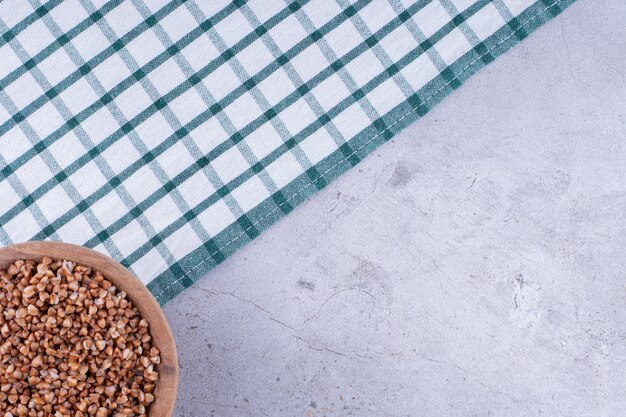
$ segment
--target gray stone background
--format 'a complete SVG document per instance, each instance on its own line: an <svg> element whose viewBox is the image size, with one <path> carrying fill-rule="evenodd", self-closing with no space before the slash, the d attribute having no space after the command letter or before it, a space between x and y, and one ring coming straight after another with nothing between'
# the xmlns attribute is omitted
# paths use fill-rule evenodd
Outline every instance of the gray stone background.
<svg viewBox="0 0 626 417"><path fill-rule="evenodd" d="M181 365L180 392L175 416L306 416L451 416L626 416L626 3L622 0L582 0L473 78L430 113L164 307L177 339Z"/></svg>

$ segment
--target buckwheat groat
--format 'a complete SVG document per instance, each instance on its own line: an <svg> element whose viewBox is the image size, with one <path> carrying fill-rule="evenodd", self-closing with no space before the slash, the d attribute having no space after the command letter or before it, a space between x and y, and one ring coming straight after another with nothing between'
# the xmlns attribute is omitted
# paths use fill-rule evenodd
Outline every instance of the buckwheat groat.
<svg viewBox="0 0 626 417"><path fill-rule="evenodd" d="M140 317L139 312L126 295L99 273L87 267L45 257L39 264L31 260L17 260L5 270L0 270L0 360L0 417L88 417L119 417L146 416L149 405L154 401L153 391L158 378L159 350L152 345L148 322Z"/></svg>

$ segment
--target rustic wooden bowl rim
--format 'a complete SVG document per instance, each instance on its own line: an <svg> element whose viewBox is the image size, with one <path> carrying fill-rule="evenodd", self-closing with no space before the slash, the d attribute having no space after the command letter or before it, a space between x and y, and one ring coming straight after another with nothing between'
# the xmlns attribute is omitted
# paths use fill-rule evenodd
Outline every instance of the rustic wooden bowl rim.
<svg viewBox="0 0 626 417"><path fill-rule="evenodd" d="M90 267L100 272L120 289L125 291L142 316L148 320L153 342L161 351L161 363L159 369L160 376L155 389L155 401L150 405L148 417L171 417L175 405L178 385L178 359L173 335L165 317L157 301L141 281L123 266L111 258L94 250L71 244L56 242L42 242L38 241L14 244L0 249L0 269L5 269L13 262L20 259L32 259L39 262L44 255L54 259L69 260Z"/></svg>

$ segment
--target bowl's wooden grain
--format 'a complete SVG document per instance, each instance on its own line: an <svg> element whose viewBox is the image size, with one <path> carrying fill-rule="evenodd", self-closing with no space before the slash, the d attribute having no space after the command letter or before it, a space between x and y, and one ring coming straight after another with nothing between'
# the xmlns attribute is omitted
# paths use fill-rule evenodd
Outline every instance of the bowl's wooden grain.
<svg viewBox="0 0 626 417"><path fill-rule="evenodd" d="M154 345L159 348L161 354L160 375L155 388L155 400L149 408L149 417L168 417L172 415L176 400L178 384L178 359L173 335L164 315L157 301L143 284L127 269L109 257L93 250L72 244L53 242L27 242L0 248L0 269L6 269L13 261L21 259L31 259L39 262L45 256L55 259L70 260L83 265L91 267L100 272L120 289L126 292L133 303L138 309L142 317L148 320Z"/></svg>

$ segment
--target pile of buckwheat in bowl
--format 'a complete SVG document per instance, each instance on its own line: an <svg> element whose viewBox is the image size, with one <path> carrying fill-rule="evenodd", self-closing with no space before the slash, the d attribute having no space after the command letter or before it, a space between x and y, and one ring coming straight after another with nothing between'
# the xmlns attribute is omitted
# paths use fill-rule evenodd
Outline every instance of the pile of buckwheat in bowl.
<svg viewBox="0 0 626 417"><path fill-rule="evenodd" d="M44 257L40 263L29 260L18 260L0 272L0 303L2 310L0 317L0 417L88 417L116 417L147 416L149 406L154 400L153 394L159 375L160 352L152 343L147 320L142 317L125 292L118 289L100 273L88 267L69 262Z"/></svg>

